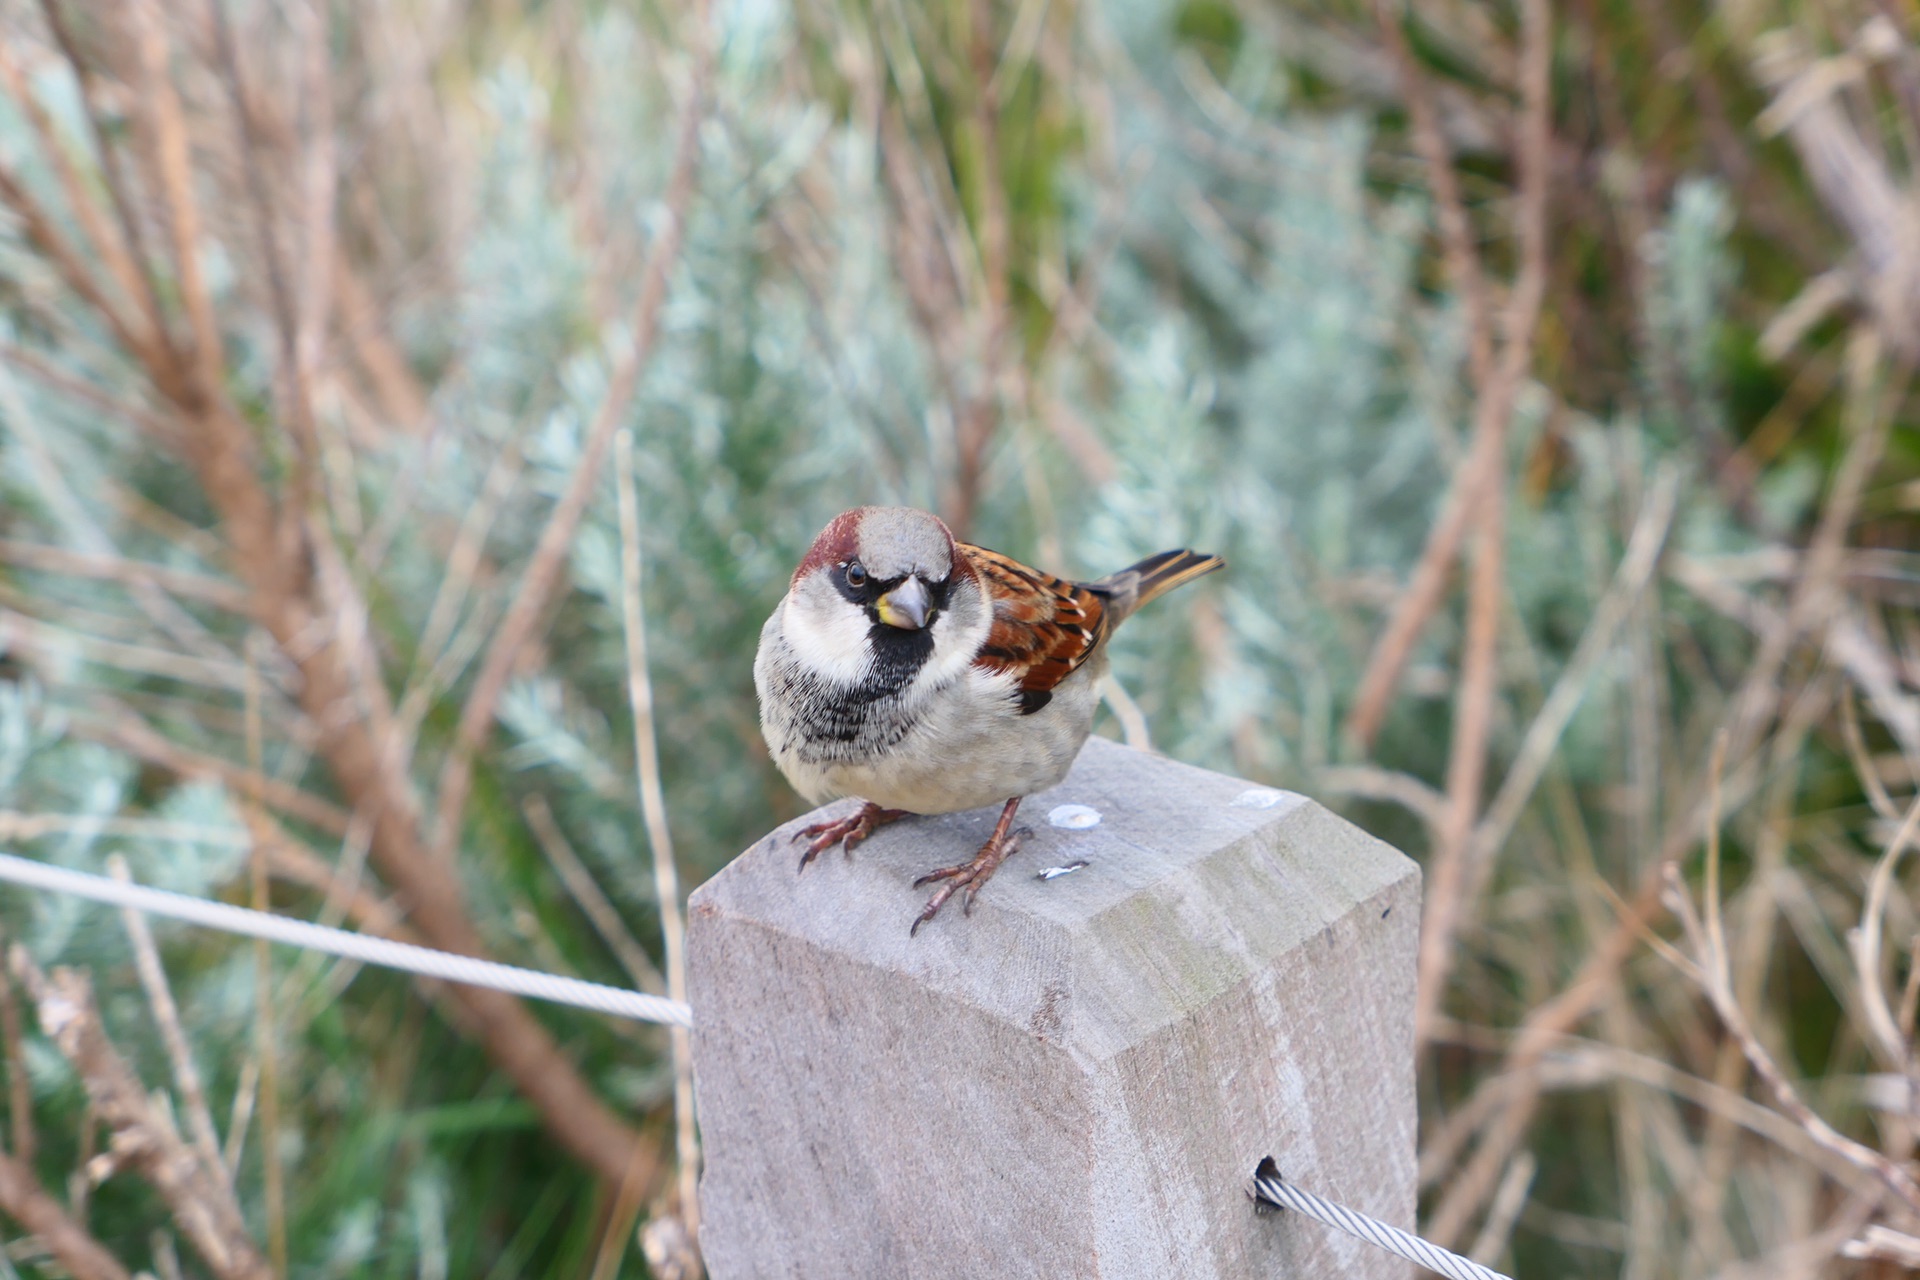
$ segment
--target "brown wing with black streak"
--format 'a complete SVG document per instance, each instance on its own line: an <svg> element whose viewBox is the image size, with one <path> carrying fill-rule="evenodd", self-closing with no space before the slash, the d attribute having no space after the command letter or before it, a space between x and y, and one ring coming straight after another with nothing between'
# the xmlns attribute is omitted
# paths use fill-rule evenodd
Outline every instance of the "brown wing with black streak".
<svg viewBox="0 0 1920 1280"><path fill-rule="evenodd" d="M993 609L993 626L973 665L991 671L1020 673L1019 693L1021 714L1037 712L1051 700L1053 689L1089 658L1109 628L1105 592L1032 569L998 553L964 543L958 547L980 577Z"/></svg>

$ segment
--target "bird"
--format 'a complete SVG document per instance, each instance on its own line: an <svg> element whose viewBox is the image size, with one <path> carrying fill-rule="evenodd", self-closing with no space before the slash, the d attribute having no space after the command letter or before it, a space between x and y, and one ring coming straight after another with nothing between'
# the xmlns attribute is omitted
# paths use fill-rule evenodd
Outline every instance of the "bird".
<svg viewBox="0 0 1920 1280"><path fill-rule="evenodd" d="M806 826L793 839L808 841L798 871L836 843L848 854L879 827L902 818L1003 806L992 835L970 860L930 871L913 886L939 885L909 929L914 935L959 891L968 915L978 893L1029 832L1012 827L1021 800L1062 781L1091 731L1110 638L1119 624L1149 600L1224 567L1223 558L1182 549L1166 551L1093 581L1074 581L1032 568L1000 553L959 540L937 515L911 507L866 506L840 513L815 538L762 630L754 667L763 734L774 762L795 790L815 805L848 796L864 802L852 815Z"/></svg>

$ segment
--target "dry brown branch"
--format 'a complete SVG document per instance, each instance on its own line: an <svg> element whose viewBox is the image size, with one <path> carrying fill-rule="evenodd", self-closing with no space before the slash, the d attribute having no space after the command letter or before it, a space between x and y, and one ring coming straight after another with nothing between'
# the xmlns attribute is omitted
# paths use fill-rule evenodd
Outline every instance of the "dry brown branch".
<svg viewBox="0 0 1920 1280"><path fill-rule="evenodd" d="M987 0L970 0L971 125L979 147L978 168L980 202L977 257L982 278L978 378L971 395L953 405L955 454L953 481L943 507L956 536L966 537L976 515L984 482L985 456L999 425L1002 381L1010 361L1007 349L1011 318L1010 220L1000 145L1001 98L998 71L999 47L993 32L994 6Z"/></svg>
<svg viewBox="0 0 1920 1280"><path fill-rule="evenodd" d="M343 254L336 249L336 265L332 289L337 303L335 323L347 349L373 393L384 420L411 434L425 427L429 410L427 394L403 355L387 332L386 324L368 287Z"/></svg>
<svg viewBox="0 0 1920 1280"><path fill-rule="evenodd" d="M119 150L113 145L99 101L99 86L64 17L61 0L39 0L43 16L78 85L102 177L135 272L136 294L154 343L147 356L153 359L172 359L173 342L163 314L142 223L136 211L131 179L125 170Z"/></svg>
<svg viewBox="0 0 1920 1280"><path fill-rule="evenodd" d="M31 92L7 43L0 40L0 83L29 121L39 148L55 171L65 203L78 222L84 244L105 263L107 271L127 300L136 302L141 296L141 283L123 244L102 217L56 128L36 96Z"/></svg>
<svg viewBox="0 0 1920 1280"><path fill-rule="evenodd" d="M164 204L166 227L172 242L172 268L192 337L191 360L197 379L187 380L171 360L161 360L156 352L147 358L148 367L164 371L176 394L187 393L202 410L220 401L224 375L223 348L212 299L200 262L202 223L194 188L188 127L172 78L171 54L164 28L164 14L154 0L123 0L122 11L135 52L139 77L135 133Z"/></svg>
<svg viewBox="0 0 1920 1280"><path fill-rule="evenodd" d="M1852 239L1861 259L1854 285L1888 346L1911 357L1920 352L1920 239L1914 236L1910 210L1912 193L1876 151L1877 123L1856 121L1839 90L1862 73L1861 59L1853 49L1830 58L1813 58L1789 31L1778 31L1751 42L1747 51L1756 78L1774 97L1754 126L1765 137L1784 132L1821 202Z"/></svg>
<svg viewBox="0 0 1920 1280"><path fill-rule="evenodd" d="M141 335L133 329L87 268L80 254L60 232L59 223L8 168L0 165L0 198L20 220L29 240L50 260L65 284L92 307L129 351L138 352L144 349Z"/></svg>
<svg viewBox="0 0 1920 1280"><path fill-rule="evenodd" d="M1896 821L1900 815L1877 769L1873 763L1864 738L1854 698L1850 689L1843 692L1839 702L1843 737L1851 762L1873 809L1883 820Z"/></svg>
<svg viewBox="0 0 1920 1280"><path fill-rule="evenodd" d="M1444 257L1455 288L1460 292L1468 330L1470 373L1476 386L1484 388L1492 375L1495 350L1491 310L1473 232L1462 195L1451 147L1438 119L1433 90L1409 44L1402 24L1412 18L1411 2L1402 7L1391 0L1374 0L1373 12L1392 64L1400 94L1407 106L1416 147L1420 153L1427 179L1434 195Z"/></svg>
<svg viewBox="0 0 1920 1280"><path fill-rule="evenodd" d="M1537 1161L1531 1152L1523 1150L1514 1155L1503 1175L1481 1230L1467 1252L1467 1256L1484 1264L1494 1263L1506 1249L1520 1213L1528 1198L1537 1169Z"/></svg>
<svg viewBox="0 0 1920 1280"><path fill-rule="evenodd" d="M639 791L650 852L662 932L668 997L677 1001L687 1001L683 914L677 868L662 786L647 645L637 501L634 489L632 435L623 429L617 436L615 479L621 540L622 600L630 707L633 717ZM697 1194L699 1150L695 1125L690 1033L684 1028L670 1030L675 1083L676 1154L678 1169L678 1216L685 1222L690 1237L697 1239L700 1218ZM644 1185L631 1165L623 1179L623 1188ZM620 1224L623 1234L631 1224Z"/></svg>
<svg viewBox="0 0 1920 1280"><path fill-rule="evenodd" d="M1338 766L1324 769L1315 777L1319 789L1335 794L1350 795L1370 800L1383 800L1398 804L1422 820L1431 835L1437 832L1445 816L1445 796L1417 777L1372 766Z"/></svg>
<svg viewBox="0 0 1920 1280"><path fill-rule="evenodd" d="M140 912L123 907L122 920L132 946L139 977L161 1034L192 1135L205 1165L224 1181L229 1195L233 1190L220 1154L220 1143L207 1106L204 1089L146 918ZM124 883L133 882L125 860L116 854L109 859L109 869L114 879Z"/></svg>
<svg viewBox="0 0 1920 1280"><path fill-rule="evenodd" d="M31 1083L27 1073L22 1026L10 976L0 969L0 1060L4 1060L8 1078L8 1133L12 1154L30 1170L36 1151L36 1134L32 1111ZM0 934L0 952L4 952L5 938Z"/></svg>
<svg viewBox="0 0 1920 1280"><path fill-rule="evenodd" d="M1613 581L1594 609L1590 623L1516 751L1514 761L1470 842L1467 860L1467 902L1475 901L1493 860L1519 819L1581 701L1598 662L1611 650L1615 634L1636 606L1653 576L1675 513L1680 482L1678 471L1668 470L1657 476L1637 518Z"/></svg>
<svg viewBox="0 0 1920 1280"><path fill-rule="evenodd" d="M1708 833L1704 921L1694 905L1692 895L1674 866L1666 868L1667 904L1680 921L1692 951L1692 974L1728 1031L1736 1039L1756 1075L1766 1084L1780 1110L1824 1149L1877 1178L1915 1212L1920 1212L1920 1186L1906 1170L1882 1153L1839 1133L1807 1106L1770 1053L1754 1033L1734 993L1720 916L1719 893L1720 842L1717 821Z"/></svg>
<svg viewBox="0 0 1920 1280"><path fill-rule="evenodd" d="M1858 1239L1848 1241L1840 1247L1840 1256L1853 1259L1880 1259L1908 1268L1920 1269L1920 1237L1875 1224L1867 1227Z"/></svg>
<svg viewBox="0 0 1920 1280"><path fill-rule="evenodd" d="M1485 1106L1476 1095L1466 1107L1488 1117L1479 1145L1465 1167L1446 1180L1446 1190L1434 1207L1424 1233L1443 1246L1459 1238L1491 1194L1512 1150L1522 1139L1538 1107L1539 1091L1528 1075L1559 1038L1584 1021L1617 986L1619 971L1648 935L1651 924L1662 912L1666 869L1696 843L1709 814L1705 799L1699 799L1673 820L1662 842L1660 855L1641 873L1632 896L1617 908L1620 917L1612 930L1593 947L1575 975L1559 993L1530 1011L1520 1024L1500 1071L1482 1089L1498 1089L1499 1103ZM1739 806L1754 786L1750 767L1735 770L1723 789ZM1518 1084L1501 1084L1502 1077L1512 1077Z"/></svg>
<svg viewBox="0 0 1920 1280"><path fill-rule="evenodd" d="M129 1271L75 1220L37 1183L29 1161L0 1153L0 1208L39 1240L63 1268L79 1280L132 1280Z"/></svg>
<svg viewBox="0 0 1920 1280"><path fill-rule="evenodd" d="M1521 269L1507 312L1505 339L1493 378L1483 386L1475 426L1476 447L1487 450L1489 474L1476 503L1477 547L1469 594L1465 644L1448 765L1446 822L1430 865L1420 941L1416 1041L1421 1044L1443 1000L1453 958L1454 933L1466 903L1469 845L1478 813L1496 693L1496 645L1504 601L1505 481L1506 430L1521 383L1533 361L1533 337L1547 286L1546 236L1551 157L1551 86L1552 20L1547 0L1528 0L1524 6L1522 74L1524 104L1518 155L1521 183L1518 215Z"/></svg>
<svg viewBox="0 0 1920 1280"><path fill-rule="evenodd" d="M58 367L41 355L11 343L0 343L0 358L48 386L86 405L127 421L158 443L172 449L178 449L182 444L175 424L164 417L139 406L119 400L105 390L82 378Z"/></svg>
<svg viewBox="0 0 1920 1280"><path fill-rule="evenodd" d="M240 167L244 175L248 209L268 287L267 294L278 340L276 389L281 414L296 453L291 478L293 510L303 516L311 510L319 444L308 375L310 362L303 354L300 305L296 299L277 230L283 219L266 185L273 163L266 151L247 88L238 45L223 0L207 0L222 81L239 136ZM317 132L330 141L332 123L329 117ZM330 145L308 150L331 156ZM332 191L329 186L327 216L330 223Z"/></svg>
<svg viewBox="0 0 1920 1280"><path fill-rule="evenodd" d="M268 943L263 937L253 939L254 1054L259 1063L259 1101L262 1131L261 1152L269 1252L275 1276L286 1276L288 1256L286 1236L284 1188L285 1177L281 1146L278 1018L273 997L273 973ZM255 912L271 912L269 857L265 844L273 837L256 805L242 804L241 815L253 837L249 852L250 906ZM249 770L265 773L259 671L252 654L259 646L250 646L246 665L245 738Z"/></svg>
<svg viewBox="0 0 1920 1280"><path fill-rule="evenodd" d="M179 1137L166 1111L152 1104L141 1082L108 1039L95 1012L89 981L75 970L60 968L45 975L17 944L10 949L10 966L36 1002L41 1026L76 1070L100 1119L112 1132L111 1149L116 1166L135 1170L158 1191L180 1229L214 1273L224 1280L271 1280L272 1271L247 1232L243 1216L223 1184L223 1177L204 1166L198 1153Z"/></svg>
<svg viewBox="0 0 1920 1280"><path fill-rule="evenodd" d="M438 805L432 852L437 860L448 863L457 844L472 771L472 756L491 729L497 706L525 646L532 639L548 605L576 531L595 487L600 483L613 434L625 418L642 374L653 354L662 310L696 186L701 128L714 59L707 24L707 7L703 2L686 17L695 47L695 65L682 113L672 168L664 198L664 219L649 253L631 319L629 342L616 363L604 397L582 441L580 457L566 489L549 518L467 698L439 778ZM626 1162L622 1157L611 1176L618 1177Z"/></svg>
<svg viewBox="0 0 1920 1280"><path fill-rule="evenodd" d="M94 580L119 582L130 585L150 584L177 596L200 600L231 612L243 614L251 608L242 590L217 578L118 556L82 553L55 546L0 537L0 561L43 572L65 574Z"/></svg>
<svg viewBox="0 0 1920 1280"><path fill-rule="evenodd" d="M1879 348L1871 333L1857 328L1849 347L1849 426L1852 433L1782 622L1762 629L1759 649L1730 700L1722 729L1723 744L1707 777L1721 777L1720 759L1735 762L1725 775L1730 813L1751 793L1757 763L1752 754L1779 698L1779 677L1800 636L1826 622L1848 531L1884 442L1890 408L1898 402L1891 388L1883 395L1873 376L1879 367ZM1670 824L1661 842L1660 857L1643 870L1619 925L1594 948L1573 980L1560 993L1528 1013L1502 1070L1508 1074L1540 1058L1553 1035L1567 1032L1584 1020L1613 989L1617 973L1663 908L1667 869L1698 841L1709 817L1703 786L1696 785L1678 793L1696 797ZM1457 1240L1489 1196L1512 1148L1522 1139L1538 1104L1538 1090L1524 1085L1507 1091L1468 1165L1451 1178L1429 1221L1428 1234L1442 1245Z"/></svg>
<svg viewBox="0 0 1920 1280"><path fill-rule="evenodd" d="M1855 1191L1881 1192L1880 1184L1872 1175L1814 1143L1804 1130L1782 1114L1712 1080L1688 1073L1662 1058L1575 1035L1556 1035L1551 1053L1529 1065L1524 1077L1527 1086L1543 1093L1598 1088L1610 1082L1628 1082L1664 1093L1761 1139ZM1434 1040L1495 1052L1511 1050L1514 1035L1502 1029L1475 1027L1443 1019ZM1522 1077L1503 1072L1499 1078L1509 1092L1522 1084Z"/></svg>
<svg viewBox="0 0 1920 1280"><path fill-rule="evenodd" d="M67 629L0 607L0 639L12 653L30 657L39 655L56 660L60 655L77 653L87 661L135 673L153 675L213 689L236 691L240 683L238 673L216 662L141 645L121 643Z"/></svg>
<svg viewBox="0 0 1920 1280"><path fill-rule="evenodd" d="M129 712L117 712L107 717L76 711L69 723L77 737L110 745L183 778L215 780L240 795L335 836L345 836L351 817L346 810L307 791L211 755L178 745L152 729L145 721Z"/></svg>
<svg viewBox="0 0 1920 1280"><path fill-rule="evenodd" d="M1910 1076L1920 1074L1920 1064L1916 1064L1913 1047L1906 1042L1886 995L1882 978L1882 922L1898 861L1911 845L1920 818L1920 800L1916 800L1874 867L1859 924L1848 932L1848 942L1858 980L1857 995L1870 1043L1886 1066Z"/></svg>
<svg viewBox="0 0 1920 1280"><path fill-rule="evenodd" d="M1377 733L1414 646L1441 601L1448 578L1475 513L1498 482L1503 458L1477 420L1473 445L1456 470L1450 492L1403 593L1373 649L1357 686L1346 730L1360 745L1370 744ZM1485 411L1499 406L1490 404L1495 376L1493 323L1483 275L1449 147L1437 119L1430 88L1401 28L1403 17L1391 0L1374 0L1375 17L1392 59L1436 206L1448 272L1461 296L1468 332L1469 370Z"/></svg>

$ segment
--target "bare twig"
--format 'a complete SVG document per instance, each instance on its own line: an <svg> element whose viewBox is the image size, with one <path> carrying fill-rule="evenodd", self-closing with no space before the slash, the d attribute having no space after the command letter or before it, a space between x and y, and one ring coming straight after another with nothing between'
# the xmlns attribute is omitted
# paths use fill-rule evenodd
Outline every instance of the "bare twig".
<svg viewBox="0 0 1920 1280"><path fill-rule="evenodd" d="M1920 825L1920 799L1916 800L1874 867L1859 924L1849 932L1848 941L1859 983L1858 996L1873 1046L1890 1068L1912 1075L1915 1069L1912 1047L1906 1043L1886 996L1881 974L1882 922L1897 863L1912 843L1916 830Z"/></svg>
<svg viewBox="0 0 1920 1280"><path fill-rule="evenodd" d="M421 430L428 416L427 394L388 334L369 289L336 246L336 266L333 289L337 304L336 324L348 350L372 388L380 410L389 422L408 432Z"/></svg>
<svg viewBox="0 0 1920 1280"><path fill-rule="evenodd" d="M1447 776L1448 818L1432 862L1420 940L1416 1041L1421 1043L1442 1002L1452 962L1454 934L1465 903L1468 847L1479 806L1495 695L1495 648L1504 596L1505 483L1503 474L1507 425L1520 384L1532 362L1533 336L1547 286L1546 225L1551 158L1550 73L1553 35L1548 0L1526 0L1524 15L1523 94L1525 101L1519 147L1521 181L1519 231L1522 265L1507 314L1507 330L1495 376L1483 389L1475 424L1476 446L1485 443L1491 473L1477 503L1477 549L1468 605L1467 633Z"/></svg>
<svg viewBox="0 0 1920 1280"><path fill-rule="evenodd" d="M1732 989L1718 902L1719 837L1717 825L1709 831L1705 921L1695 909L1690 892L1674 867L1667 868L1668 903L1680 921L1693 950L1694 976L1729 1032L1737 1041L1756 1075L1767 1085L1778 1107L1824 1149L1876 1177L1914 1211L1920 1212L1920 1186L1907 1171L1882 1153L1837 1132L1807 1106L1765 1046L1756 1038Z"/></svg>
<svg viewBox="0 0 1920 1280"><path fill-rule="evenodd" d="M0 82L28 120L40 149L53 167L66 203L78 222L85 243L104 263L108 272L128 300L139 300L142 286L121 240L100 216L100 212L49 116L27 84L10 49L0 40Z"/></svg>
<svg viewBox="0 0 1920 1280"><path fill-rule="evenodd" d="M32 1111L31 1083L27 1074L22 1027L11 977L0 971L0 1044L8 1076L9 1138L13 1155L30 1170L36 1151L36 1134ZM4 951L5 939L0 934L0 951Z"/></svg>
<svg viewBox="0 0 1920 1280"><path fill-rule="evenodd" d="M1521 1141L1538 1106L1539 1088L1529 1082L1529 1070L1545 1056L1557 1038L1581 1023L1617 985L1619 971L1648 934L1649 924L1662 913L1666 869L1696 843L1710 811L1702 799L1674 818L1662 843L1660 855L1642 872L1632 897L1619 907L1619 919L1612 930L1594 946L1577 972L1561 991L1529 1012L1520 1025L1496 1082L1507 1076L1520 1082L1511 1088L1501 1086L1499 1103L1487 1107L1488 1127L1468 1165L1450 1180L1430 1216L1424 1234L1444 1246L1457 1240L1493 1191L1513 1148ZM1727 790L1743 797L1753 784L1742 772L1736 774ZM1715 773L1722 757L1716 752Z"/></svg>
<svg viewBox="0 0 1920 1280"><path fill-rule="evenodd" d="M280 221L267 185L270 165L252 109L237 42L223 0L207 0L220 67L240 141L240 167L244 175L251 217L265 276L278 340L277 389L296 454L292 475L292 516L306 517L314 500L313 485L319 447L308 378L310 360L304 357L300 307L295 298L277 229ZM319 131L330 137L331 120ZM327 213L330 220L332 192L329 188Z"/></svg>
<svg viewBox="0 0 1920 1280"><path fill-rule="evenodd" d="M1346 729L1359 744L1370 744L1377 733L1413 647L1441 601L1448 577L1472 520L1491 489L1498 486L1502 458L1495 439L1479 423L1505 414L1492 395L1495 377L1493 325L1487 292L1452 158L1434 108L1431 91L1402 30L1403 15L1392 0L1374 0L1376 20L1393 61L1436 203L1445 260L1466 314L1470 373L1481 394L1482 419L1477 420L1473 446L1456 470L1450 493L1404 591L1373 649L1358 684Z"/></svg>
<svg viewBox="0 0 1920 1280"><path fill-rule="evenodd" d="M1101 696L1120 723L1125 744L1137 750L1152 751L1150 730L1145 716L1140 707L1116 677L1110 673L1100 681Z"/></svg>
<svg viewBox="0 0 1920 1280"><path fill-rule="evenodd" d="M666 994L666 981L626 927L615 907L566 839L543 796L532 795L523 802L522 809L537 840L572 897L586 915L603 941L625 968L637 988L650 994Z"/></svg>
<svg viewBox="0 0 1920 1280"><path fill-rule="evenodd" d="M101 175L136 273L137 296L154 341L146 356L149 362L172 362L173 344L159 301L159 294L141 220L136 212L132 184L104 121L94 75L65 20L61 0L40 0L41 12L76 80L99 162Z"/></svg>
<svg viewBox="0 0 1920 1280"><path fill-rule="evenodd" d="M274 1276L286 1277L288 1260L285 1215L284 1171L280 1147L280 1090L277 1022L273 996L273 971L269 946L264 938L256 938L253 945L255 1053L260 1063L261 1156L268 1226L268 1241ZM250 649L246 670L246 746L249 768L256 773L264 772L264 761L258 668ZM269 861L262 832L257 834L249 853L251 909L263 913L271 912ZM251 805L242 805L241 813L251 829L262 825L260 816Z"/></svg>
<svg viewBox="0 0 1920 1280"><path fill-rule="evenodd" d="M648 660L637 505L633 476L632 436L624 430L617 437L615 478L622 549L622 598L630 704L633 717L640 799L650 848L662 933L669 999L687 1000L683 918L677 873L662 784ZM690 1037L685 1028L672 1029L679 1212L692 1238L698 1239L699 1213L697 1198L699 1155L695 1125Z"/></svg>
<svg viewBox="0 0 1920 1280"><path fill-rule="evenodd" d="M258 1090L259 1066L257 1057L250 1054L244 1060L236 1086L230 1113L227 1137L222 1156L230 1178L237 1173L243 1153Z"/></svg>
<svg viewBox="0 0 1920 1280"><path fill-rule="evenodd" d="M71 969L57 969L50 975L42 973L18 944L10 950L10 965L35 1000L42 1028L73 1065L101 1119L112 1131L115 1163L137 1170L163 1198L181 1230L220 1280L271 1280L272 1271L249 1236L237 1204L174 1129L168 1114L152 1104L141 1082L107 1038L96 1013L88 979Z"/></svg>
<svg viewBox="0 0 1920 1280"><path fill-rule="evenodd" d="M1904 1267L1920 1269L1920 1236L1904 1233L1882 1225L1867 1226L1858 1239L1846 1242L1839 1251L1842 1257L1857 1259L1878 1259L1898 1264Z"/></svg>
<svg viewBox="0 0 1920 1280"><path fill-rule="evenodd" d="M126 907L120 913L134 952L137 971L161 1034L195 1145L206 1169L218 1179L231 1196L233 1187L225 1166L200 1077L145 915ZM116 854L109 859L109 869L115 880L130 884L131 878L125 859Z"/></svg>
<svg viewBox="0 0 1920 1280"><path fill-rule="evenodd" d="M1537 1161L1530 1151L1521 1151L1514 1156L1502 1178L1489 1212L1475 1241L1468 1251L1468 1256L1487 1265L1497 1261L1508 1245L1521 1210L1525 1204L1537 1169Z"/></svg>
<svg viewBox="0 0 1920 1280"><path fill-rule="evenodd" d="M605 458L614 433L625 418L643 372L653 354L672 269L677 260L696 184L699 138L713 62L705 4L699 4L687 19L694 31L696 63L682 115L672 170L664 199L664 217L649 254L632 315L628 345L616 363L605 394L582 442L580 456L565 491L551 513L463 708L446 761L441 769L433 853L441 861L449 860L458 841L462 814L471 782L472 757L492 725L496 709L522 651L541 621L594 488L602 479Z"/></svg>
<svg viewBox="0 0 1920 1280"><path fill-rule="evenodd" d="M1373 766L1338 766L1324 769L1316 777L1318 787L1331 793L1350 795L1369 800L1384 800L1398 804L1422 820L1430 834L1437 832L1445 817L1446 803L1444 795L1417 777Z"/></svg>
<svg viewBox="0 0 1920 1280"><path fill-rule="evenodd" d="M73 1218L38 1183L27 1160L0 1153L0 1208L39 1240L67 1272L80 1280L132 1280L128 1270Z"/></svg>
<svg viewBox="0 0 1920 1280"><path fill-rule="evenodd" d="M122 643L76 632L8 610L0 607L0 638L14 652L56 654L76 652L99 665L237 692L241 680L237 673L217 662L140 645Z"/></svg>
<svg viewBox="0 0 1920 1280"><path fill-rule="evenodd" d="M1631 612L1651 580L1675 512L1679 486L1679 474L1670 468L1656 478L1633 529L1613 582L1594 609L1592 619L1520 745L1514 761L1472 839L1468 860L1468 901L1473 901L1494 857L1511 832L1580 703L1596 666L1612 646L1614 634Z"/></svg>
<svg viewBox="0 0 1920 1280"><path fill-rule="evenodd" d="M977 161L980 202L977 253L982 278L978 380L969 397L953 405L955 440L954 476L945 512L958 537L966 537L976 516L983 486L986 454L1001 420L1000 399L1012 316L1010 306L1010 250L1011 222L1000 151L1001 79L996 75L999 47L993 32L994 6L987 0L970 0L971 127L979 148Z"/></svg>
<svg viewBox="0 0 1920 1280"><path fill-rule="evenodd" d="M1441 232L1443 252L1453 284L1461 296L1468 327L1470 371L1475 384L1484 388L1493 373L1494 345L1491 308L1450 145L1440 124L1432 89L1408 41L1402 24L1411 16L1411 3L1403 7L1392 0L1374 0L1373 11L1409 113L1416 144L1437 203L1436 214Z"/></svg>
<svg viewBox="0 0 1920 1280"><path fill-rule="evenodd" d="M111 555L82 553L55 546L0 537L0 560L35 570L132 585L151 584L175 595L197 599L237 614L246 614L251 606L240 588L209 576Z"/></svg>
<svg viewBox="0 0 1920 1280"><path fill-rule="evenodd" d="M176 424L163 416L138 405L128 403L72 372L62 369L42 355L12 343L0 343L0 358L47 386L93 408L126 420L155 441L170 448L179 449L181 442Z"/></svg>
<svg viewBox="0 0 1920 1280"><path fill-rule="evenodd" d="M216 780L237 794L336 836L345 836L351 816L337 805L300 788L214 756L175 744L129 711L104 717L82 712L73 714L70 724L75 736L111 745L179 777Z"/></svg>
<svg viewBox="0 0 1920 1280"><path fill-rule="evenodd" d="M189 136L182 108L171 77L170 56L163 15L154 0L126 0L122 9L136 54L141 80L136 98L140 140L164 201L167 229L171 236L174 274L192 337L192 366L198 389L190 394L203 403L215 403L223 383L224 357L212 297L200 262L202 223L194 190ZM155 352L147 361L173 384L176 395L184 392L178 370Z"/></svg>
<svg viewBox="0 0 1920 1280"><path fill-rule="evenodd" d="M59 230L59 223L32 194L12 171L0 165L0 198L19 219L28 238L53 264L66 284L97 313L127 350L137 352L145 349L142 336L106 295L76 249Z"/></svg>

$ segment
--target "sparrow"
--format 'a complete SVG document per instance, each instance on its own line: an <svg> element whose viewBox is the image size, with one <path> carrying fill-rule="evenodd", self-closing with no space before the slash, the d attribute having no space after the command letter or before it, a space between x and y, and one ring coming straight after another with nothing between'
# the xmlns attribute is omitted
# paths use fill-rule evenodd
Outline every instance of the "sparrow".
<svg viewBox="0 0 1920 1280"><path fill-rule="evenodd" d="M910 507L861 507L836 516L815 539L762 631L754 668L764 738L780 771L809 803L856 796L864 805L849 817L808 826L794 838L809 840L798 870L837 842L848 853L876 829L901 818L1003 805L991 836L970 861L928 872L913 885L940 884L910 928L914 934L959 890L969 915L975 896L1028 833L1011 825L1022 798L1061 782L1091 731L1112 631L1139 607L1169 590L1224 567L1223 559L1186 550L1166 551L1092 582L1071 581L1031 568L1002 554L957 540L939 517Z"/></svg>

